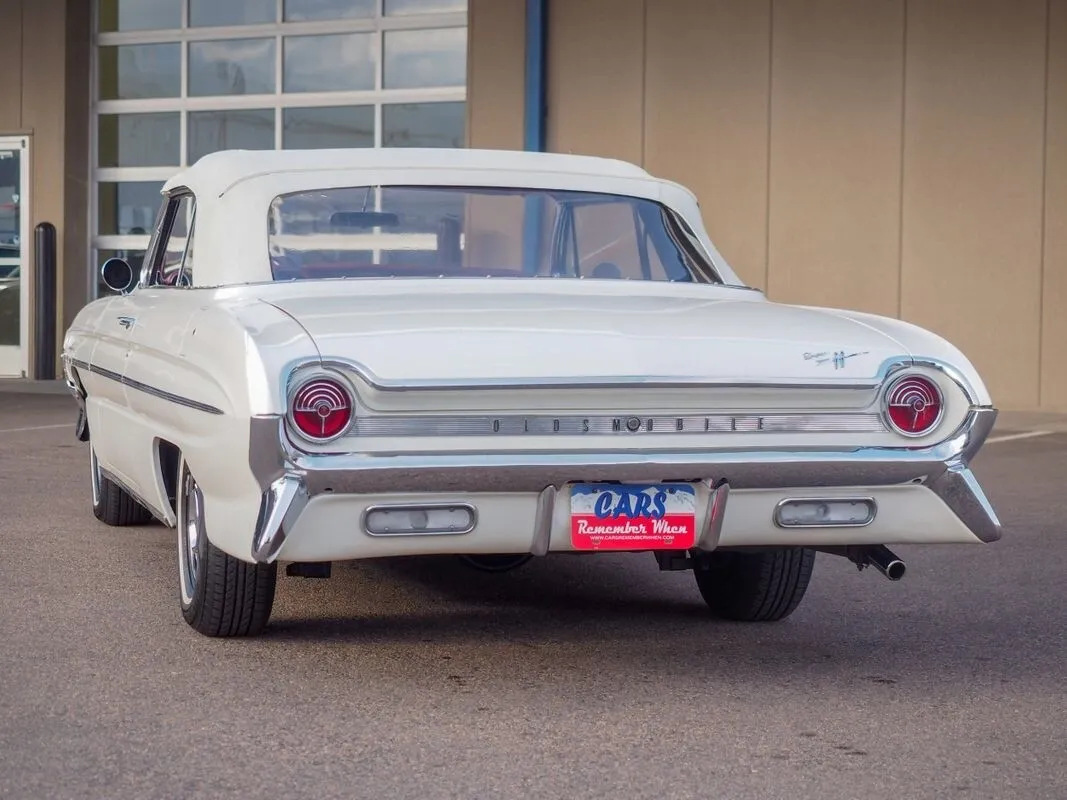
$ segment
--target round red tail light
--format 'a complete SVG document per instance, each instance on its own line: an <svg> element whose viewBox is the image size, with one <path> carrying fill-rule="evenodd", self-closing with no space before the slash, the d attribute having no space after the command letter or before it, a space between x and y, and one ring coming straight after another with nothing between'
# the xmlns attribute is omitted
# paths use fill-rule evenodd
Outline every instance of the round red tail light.
<svg viewBox="0 0 1067 800"><path fill-rule="evenodd" d="M886 393L886 413L891 424L899 433L910 436L919 436L932 430L940 420L943 407L943 398L939 388L932 380L919 376L906 376L895 380Z"/></svg>
<svg viewBox="0 0 1067 800"><path fill-rule="evenodd" d="M316 378L302 385L293 397L291 411L292 421L301 434L309 439L317 441L326 441L341 435L348 428L353 416L353 404L350 394L339 382L326 378Z"/></svg>

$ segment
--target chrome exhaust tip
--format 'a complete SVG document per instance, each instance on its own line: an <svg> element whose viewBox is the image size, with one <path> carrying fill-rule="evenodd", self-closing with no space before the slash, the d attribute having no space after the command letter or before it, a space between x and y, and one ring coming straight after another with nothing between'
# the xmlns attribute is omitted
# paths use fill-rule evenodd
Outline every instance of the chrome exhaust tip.
<svg viewBox="0 0 1067 800"><path fill-rule="evenodd" d="M906 573L906 564L883 544L864 548L863 553L867 564L872 565L890 581L900 581Z"/></svg>

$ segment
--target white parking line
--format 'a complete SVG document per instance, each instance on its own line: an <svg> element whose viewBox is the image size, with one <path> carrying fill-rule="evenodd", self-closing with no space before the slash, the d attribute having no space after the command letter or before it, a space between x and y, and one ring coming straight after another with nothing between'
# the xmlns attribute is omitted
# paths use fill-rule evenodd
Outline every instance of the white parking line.
<svg viewBox="0 0 1067 800"><path fill-rule="evenodd" d="M985 444L990 444L1046 436L1055 433L1055 431L1031 431L988 438Z"/></svg>
<svg viewBox="0 0 1067 800"><path fill-rule="evenodd" d="M0 434L28 432L42 430L65 428L70 427L70 423L66 423L62 424L58 424L37 426L6 429L0 429Z"/></svg>

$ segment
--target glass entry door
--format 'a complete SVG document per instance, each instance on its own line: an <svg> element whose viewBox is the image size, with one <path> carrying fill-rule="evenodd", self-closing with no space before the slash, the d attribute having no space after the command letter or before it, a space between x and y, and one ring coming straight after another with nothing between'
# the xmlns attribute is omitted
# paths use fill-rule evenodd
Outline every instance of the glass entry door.
<svg viewBox="0 0 1067 800"><path fill-rule="evenodd" d="M18 137L0 137L0 377L25 376L28 372L29 306L28 289L31 269L30 256L28 137Z"/></svg>

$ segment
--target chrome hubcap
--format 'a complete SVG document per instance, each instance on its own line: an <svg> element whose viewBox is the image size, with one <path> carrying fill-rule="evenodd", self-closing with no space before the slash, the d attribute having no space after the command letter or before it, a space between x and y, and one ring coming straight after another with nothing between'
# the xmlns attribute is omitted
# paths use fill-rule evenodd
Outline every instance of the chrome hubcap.
<svg viewBox="0 0 1067 800"><path fill-rule="evenodd" d="M204 536L203 505L203 496L192 476L186 471L183 480L181 500L182 506L181 523L179 527L180 548L181 586L183 601L186 605L191 603L196 591L199 573L201 552Z"/></svg>

